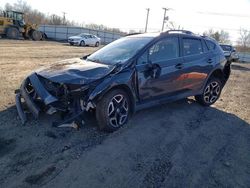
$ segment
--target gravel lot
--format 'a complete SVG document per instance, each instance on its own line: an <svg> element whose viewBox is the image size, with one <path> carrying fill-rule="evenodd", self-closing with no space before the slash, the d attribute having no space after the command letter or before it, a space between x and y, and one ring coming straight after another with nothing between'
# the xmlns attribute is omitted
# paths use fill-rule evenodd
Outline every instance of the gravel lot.
<svg viewBox="0 0 250 188"><path fill-rule="evenodd" d="M74 129L62 129L52 128L50 122L55 117L43 116L38 120L30 120L24 127L20 124L14 102L14 90L18 88L21 82L27 74L36 69L66 58L77 57L90 53L97 49L89 47L72 47L62 43L50 42L43 42L0 40L0 183L0 187L113 187L250 187L250 64L242 64L232 63L232 74L222 93L220 100L215 105L206 108L199 105L191 98L141 111L137 113L127 125L114 133L108 134L97 130L95 121L91 115L88 124L78 131Z"/></svg>

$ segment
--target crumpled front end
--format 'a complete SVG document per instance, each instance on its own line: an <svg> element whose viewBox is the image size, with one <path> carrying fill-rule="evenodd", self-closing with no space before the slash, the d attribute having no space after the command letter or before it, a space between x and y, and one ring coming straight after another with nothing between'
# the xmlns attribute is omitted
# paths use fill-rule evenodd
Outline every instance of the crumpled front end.
<svg viewBox="0 0 250 188"><path fill-rule="evenodd" d="M33 73L24 80L21 85L20 89L16 91L16 105L19 116L23 124L27 121L27 117L24 111L24 104L31 113L34 118L39 118L38 117L41 112L45 112L48 114L52 114L56 112L62 112L74 115L74 118L78 114L83 111L80 105L81 98L86 90L85 88L79 88L75 90L63 84L52 82L49 80L40 76L35 73ZM73 121L75 119L70 117L63 122Z"/></svg>

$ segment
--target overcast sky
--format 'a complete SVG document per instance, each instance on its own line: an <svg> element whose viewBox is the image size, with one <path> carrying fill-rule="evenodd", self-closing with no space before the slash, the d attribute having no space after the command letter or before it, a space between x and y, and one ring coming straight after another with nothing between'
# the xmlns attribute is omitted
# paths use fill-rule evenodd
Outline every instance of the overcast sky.
<svg viewBox="0 0 250 188"><path fill-rule="evenodd" d="M66 12L66 19L73 20L79 23L94 23L106 25L106 26L119 28L127 31L130 29L145 29L146 8L150 8L149 20L148 27L150 31L157 31L161 30L163 15L163 7L174 9L167 12L170 20L181 26L185 29L200 33L211 28L215 30L224 29L230 33L231 40L235 41L237 39L240 28L245 28L250 30L250 0L203 0L140 0L142 1L136 0L90 0L86 1L80 0L72 0L68 1L56 0L27 0L28 4L42 12L52 14L54 13L58 15L62 16L62 12ZM13 4L16 0L0 0L0 6L4 7L7 2Z"/></svg>

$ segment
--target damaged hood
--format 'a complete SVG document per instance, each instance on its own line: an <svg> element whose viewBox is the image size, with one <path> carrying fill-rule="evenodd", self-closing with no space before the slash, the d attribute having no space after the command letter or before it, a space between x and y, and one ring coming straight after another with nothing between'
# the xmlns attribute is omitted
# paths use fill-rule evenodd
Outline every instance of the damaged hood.
<svg viewBox="0 0 250 188"><path fill-rule="evenodd" d="M101 78L107 75L113 68L113 66L97 63L80 59L81 58L73 58L75 59L70 59L58 62L59 63L54 64L47 68L36 71L37 74L53 82L69 84L87 84L91 82Z"/></svg>

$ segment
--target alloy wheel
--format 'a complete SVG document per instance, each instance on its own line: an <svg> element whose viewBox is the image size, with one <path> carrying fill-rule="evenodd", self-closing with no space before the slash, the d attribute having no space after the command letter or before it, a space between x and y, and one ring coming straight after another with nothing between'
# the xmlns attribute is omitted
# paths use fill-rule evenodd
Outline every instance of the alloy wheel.
<svg viewBox="0 0 250 188"><path fill-rule="evenodd" d="M203 96L204 97L204 101L209 104L209 103L213 103L214 102L219 98L220 92L221 91L220 84L218 82L214 81L212 82L206 86Z"/></svg>
<svg viewBox="0 0 250 188"><path fill-rule="evenodd" d="M111 99L108 105L107 113L108 115L110 125L114 127L119 127L121 126L127 121L129 109L128 109L129 107L128 102L126 97L125 97L121 94L117 94Z"/></svg>

